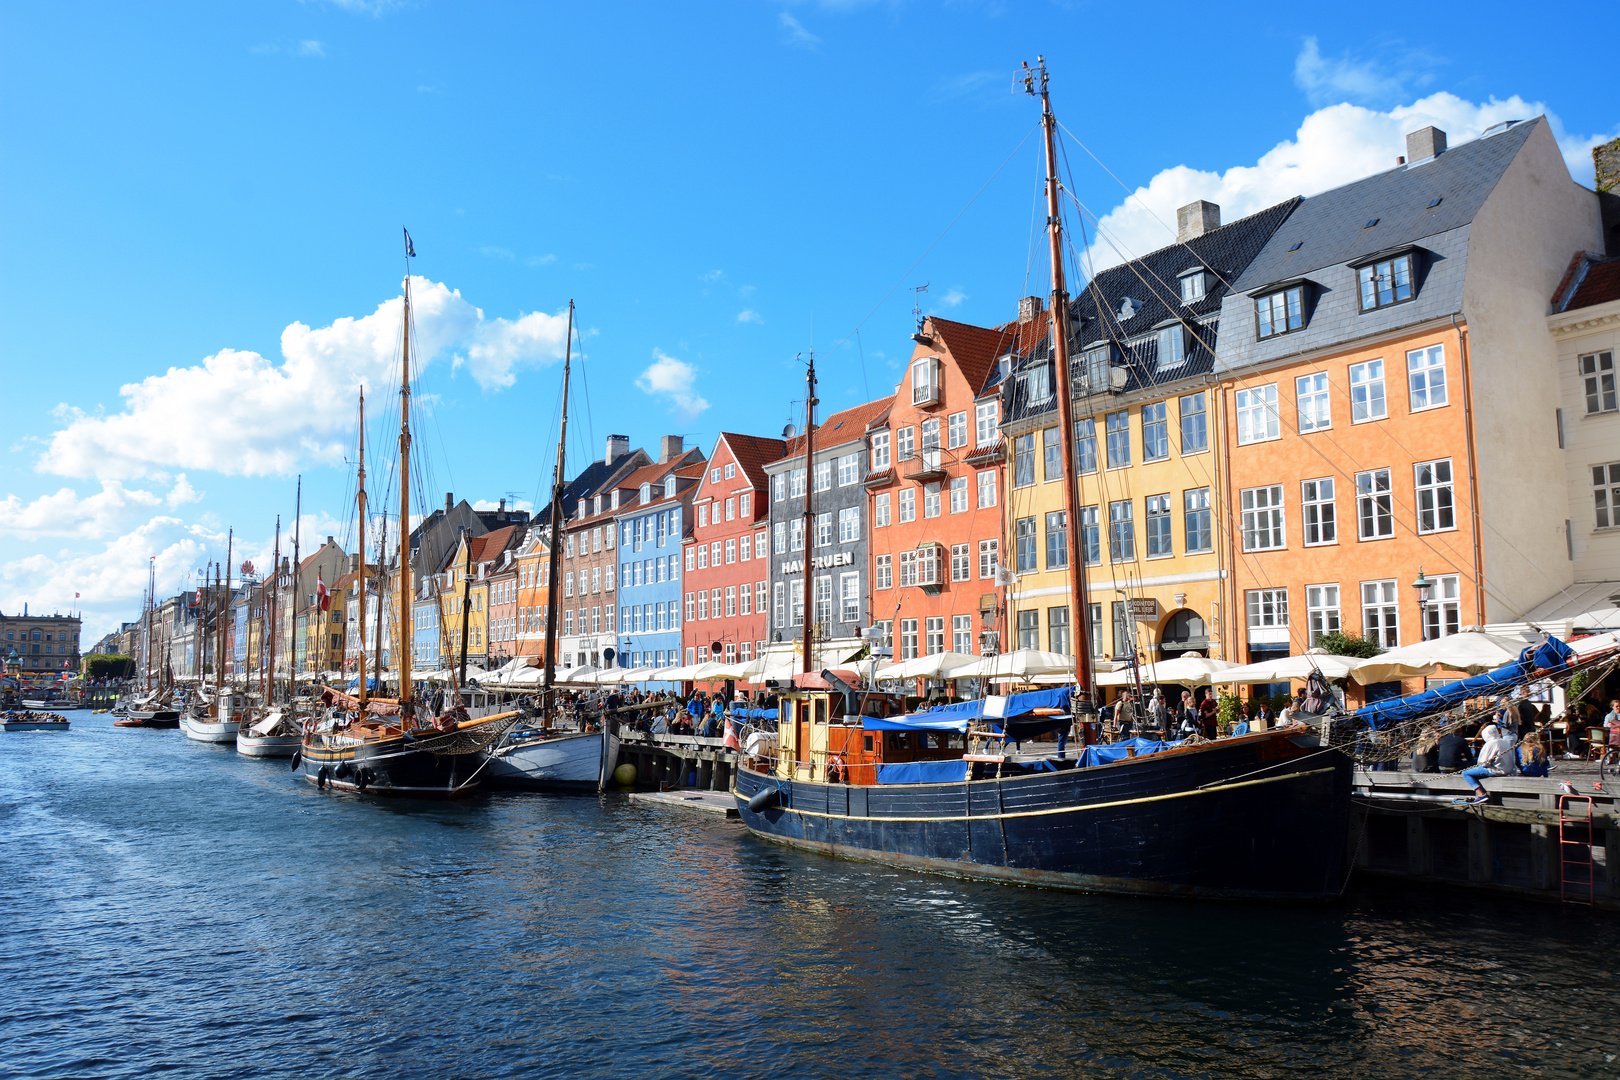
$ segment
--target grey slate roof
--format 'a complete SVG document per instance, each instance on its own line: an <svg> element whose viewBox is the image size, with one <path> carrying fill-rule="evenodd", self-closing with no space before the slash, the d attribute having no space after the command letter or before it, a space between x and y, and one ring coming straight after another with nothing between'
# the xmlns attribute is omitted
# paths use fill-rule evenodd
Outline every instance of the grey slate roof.
<svg viewBox="0 0 1620 1080"><path fill-rule="evenodd" d="M1537 123L1546 123L1539 119L1518 123L1497 135L1455 145L1430 162L1400 166L1305 199L1233 287L1242 293L1275 282L1307 275L1320 268L1347 263L1380 250L1411 243L1469 224ZM1443 201L1431 210L1428 202L1439 196ZM1379 224L1367 229L1365 223L1376 218ZM1300 250L1288 251L1297 242Z"/></svg>
<svg viewBox="0 0 1620 1080"><path fill-rule="evenodd" d="M1115 362L1129 371L1125 392L1207 374L1213 369L1218 317L1229 284L1238 278L1300 203L1296 197L1181 243L1174 244L1097 274L1071 301L1070 312L1075 328L1070 357L1078 363L1084 349L1106 339L1121 347ZM1155 329L1176 318L1197 327L1196 336L1183 363L1165 371L1158 371ZM1020 379L1009 378L1005 392L1003 413L1011 420L1055 410L1056 396L1032 407L1021 399L1025 389ZM1206 296L1191 303L1181 302L1179 275L1200 265L1208 272ZM1048 361L1052 350L1049 334L1014 365L1017 372ZM1134 315L1122 321L1118 315L1126 296L1140 303Z"/></svg>

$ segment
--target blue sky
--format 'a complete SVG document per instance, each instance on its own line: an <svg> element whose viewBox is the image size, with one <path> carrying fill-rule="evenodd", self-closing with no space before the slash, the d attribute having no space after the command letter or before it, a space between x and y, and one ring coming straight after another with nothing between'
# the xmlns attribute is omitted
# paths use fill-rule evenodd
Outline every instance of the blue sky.
<svg viewBox="0 0 1620 1080"><path fill-rule="evenodd" d="M1552 113L1577 179L1590 184L1590 143L1620 130L1620 112L1568 45L1613 17L1597 5L1564 5L1557 18L1523 20L1522 9L1429 5L1397 25L1371 26L1366 8L1277 5L1230 17L1207 5L920 3L525 4L308 2L158 5L0 4L0 346L12 408L0 483L0 609L82 607L93 635L136 613L150 554L168 591L222 549L227 526L262 566L277 514L291 520L295 474L304 474L306 528L321 534L352 529L344 451L354 438L352 387L364 378L381 413L401 274L400 226L411 228L422 300L430 498L535 499L554 454L562 312L573 297L584 337L586 393L571 417L571 470L617 431L644 446L673 431L708 449L720 429L775 434L803 398L796 354L816 349L826 408L886 394L908 349L914 286L928 284L923 310L987 325L1012 317L1019 295L1047 290L1029 241L1040 163L1036 104L1009 91L1018 63L1045 53L1078 201L1104 225L1103 261L1162 246L1176 205L1205 196L1233 216L1393 165L1403 132L1434 121L1460 139L1499 119Z"/></svg>

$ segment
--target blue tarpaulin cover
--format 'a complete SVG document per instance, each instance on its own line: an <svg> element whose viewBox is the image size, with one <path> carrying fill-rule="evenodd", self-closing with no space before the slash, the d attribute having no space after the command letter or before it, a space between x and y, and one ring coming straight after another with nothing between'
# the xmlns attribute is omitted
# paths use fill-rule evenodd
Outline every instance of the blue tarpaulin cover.
<svg viewBox="0 0 1620 1080"><path fill-rule="evenodd" d="M1376 729L1447 710L1470 698L1502 694L1533 678L1538 670L1553 672L1564 669L1575 654L1562 640L1550 636L1544 643L1524 649L1517 660L1491 671L1416 694L1372 703L1357 710L1352 716Z"/></svg>
<svg viewBox="0 0 1620 1080"><path fill-rule="evenodd" d="M778 720L778 710L774 708L770 709L744 708L735 708L732 712L733 718L752 720Z"/></svg>
<svg viewBox="0 0 1620 1080"><path fill-rule="evenodd" d="M1095 745L1086 747L1079 759L1078 767L1085 768L1114 763L1133 756L1131 750L1135 751L1134 756L1141 757L1162 751L1180 745L1180 742L1165 742L1138 738L1107 745Z"/></svg>
<svg viewBox="0 0 1620 1080"><path fill-rule="evenodd" d="M961 782L967 778L968 762L961 759L938 761L927 761L879 764L876 770L877 784L911 784Z"/></svg>
<svg viewBox="0 0 1620 1080"><path fill-rule="evenodd" d="M1006 696L1001 715L989 717L1008 726L1009 733L1016 734L1020 728L1032 732L1068 728L1069 688L1060 686L1047 689ZM985 717L987 699L978 699L936 707L925 712L883 719L863 716L863 729L870 730L927 731L949 730L964 733L971 722ZM1065 709L1065 715L1032 717L1033 710L1041 708Z"/></svg>

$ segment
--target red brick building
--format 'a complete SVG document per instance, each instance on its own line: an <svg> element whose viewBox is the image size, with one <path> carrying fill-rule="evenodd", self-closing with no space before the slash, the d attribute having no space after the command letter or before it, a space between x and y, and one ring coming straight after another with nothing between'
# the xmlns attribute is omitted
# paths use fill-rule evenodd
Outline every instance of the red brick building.
<svg viewBox="0 0 1620 1080"><path fill-rule="evenodd" d="M758 644L766 640L769 575L769 520L768 480L763 466L782 457L786 447L782 440L723 432L717 441L693 501L694 529L684 547L683 632L683 664L712 659L728 663L753 660ZM718 654L711 651L715 642L722 646Z"/></svg>

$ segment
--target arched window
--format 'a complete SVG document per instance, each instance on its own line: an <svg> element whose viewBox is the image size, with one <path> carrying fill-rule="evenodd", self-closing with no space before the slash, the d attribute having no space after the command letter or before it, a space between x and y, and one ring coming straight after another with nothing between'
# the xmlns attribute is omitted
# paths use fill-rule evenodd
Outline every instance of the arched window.
<svg viewBox="0 0 1620 1080"><path fill-rule="evenodd" d="M1161 645L1166 652L1178 652L1205 649L1210 645L1206 623L1198 613L1189 609L1183 609L1173 614L1166 624Z"/></svg>

